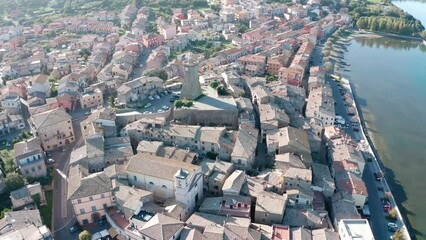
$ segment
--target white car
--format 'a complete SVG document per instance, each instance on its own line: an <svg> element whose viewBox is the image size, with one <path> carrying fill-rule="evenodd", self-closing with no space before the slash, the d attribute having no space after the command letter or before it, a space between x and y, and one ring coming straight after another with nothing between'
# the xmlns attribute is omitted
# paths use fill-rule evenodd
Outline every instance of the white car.
<svg viewBox="0 0 426 240"><path fill-rule="evenodd" d="M387 225L389 230L394 231L396 231L398 229L398 225L396 223L390 222L391 223L387 223L389 224Z"/></svg>
<svg viewBox="0 0 426 240"><path fill-rule="evenodd" d="M154 100L154 97L150 96L147 98L152 101Z"/></svg>
<svg viewBox="0 0 426 240"><path fill-rule="evenodd" d="M150 111L144 111L143 114L150 114Z"/></svg>
<svg viewBox="0 0 426 240"><path fill-rule="evenodd" d="M160 98L160 96L158 95L153 96L155 97L155 99L159 100Z"/></svg>
<svg viewBox="0 0 426 240"><path fill-rule="evenodd" d="M159 108L158 113L163 113L165 111L161 109L160 110Z"/></svg>
<svg viewBox="0 0 426 240"><path fill-rule="evenodd" d="M55 163L55 160L51 158L50 157L47 161L48 164L52 164Z"/></svg>
<svg viewBox="0 0 426 240"><path fill-rule="evenodd" d="M149 102L148 104L144 106L144 108L148 108L152 106L151 102L150 104Z"/></svg>
<svg viewBox="0 0 426 240"><path fill-rule="evenodd" d="M169 107L165 105L161 107L163 108L161 109L168 110L169 108Z"/></svg>

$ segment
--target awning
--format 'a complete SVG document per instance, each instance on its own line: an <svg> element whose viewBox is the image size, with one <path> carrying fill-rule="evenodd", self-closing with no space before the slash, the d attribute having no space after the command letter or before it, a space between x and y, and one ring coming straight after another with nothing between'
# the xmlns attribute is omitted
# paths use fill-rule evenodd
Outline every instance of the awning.
<svg viewBox="0 0 426 240"><path fill-rule="evenodd" d="M108 231L109 235L113 238L117 236L118 235L116 231L112 226L109 230L108 228Z"/></svg>
<svg viewBox="0 0 426 240"><path fill-rule="evenodd" d="M116 238L118 240L127 240L124 236L120 235L117 235Z"/></svg>

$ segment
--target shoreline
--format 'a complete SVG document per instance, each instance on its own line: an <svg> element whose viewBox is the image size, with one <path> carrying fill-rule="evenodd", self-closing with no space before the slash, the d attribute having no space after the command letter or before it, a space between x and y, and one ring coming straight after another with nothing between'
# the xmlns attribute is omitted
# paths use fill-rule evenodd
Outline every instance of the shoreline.
<svg viewBox="0 0 426 240"><path fill-rule="evenodd" d="M353 106L355 107L357 116L359 117L360 123L361 133L363 137L365 150L369 152L373 157L374 155L373 161L374 167L378 170L385 172L385 167L381 158L379 152L375 146L374 138L373 134L369 129L363 113L362 108L359 104L357 93L352 81L346 78L342 78L342 81L347 85L350 92L354 100ZM403 231L405 239L408 240L412 239L416 239L415 235L410 231L411 225L407 216L406 213L402 214L399 209L399 205L395 199L391 189L389 185L385 175L382 181L385 188L385 192L390 192L390 196L389 200L394 207L397 212L397 218L402 224L401 230ZM375 33L367 32L360 33L357 31L353 31L351 35L355 38L359 37L370 38L375 38L386 37ZM344 61L344 53L342 59Z"/></svg>
<svg viewBox="0 0 426 240"><path fill-rule="evenodd" d="M381 171L385 173L385 167L381 158L379 152L375 146L373 135L369 129L363 114L362 109L358 103L358 99L357 94L355 88L350 80L346 79L347 83L352 94L354 100L354 104L361 124L361 131L364 138L367 142L369 151L374 156L373 161L377 167ZM407 216L402 214L399 209L398 203L395 199L392 189L387 182L386 177L386 173L382 181L386 187L387 191L391 193L391 197L389 199L392 205L395 205L394 209L396 209L398 217L397 217L401 222L403 226L402 228L405 236L405 239L408 240L412 239L411 231L408 229L411 229L411 225Z"/></svg>
<svg viewBox="0 0 426 240"><path fill-rule="evenodd" d="M361 30L357 30L353 32L354 36L354 37L365 38L377 38L384 37L401 40L405 40L418 42L426 44L426 40L422 39L424 38L417 37L407 36L395 34L378 32L372 32Z"/></svg>

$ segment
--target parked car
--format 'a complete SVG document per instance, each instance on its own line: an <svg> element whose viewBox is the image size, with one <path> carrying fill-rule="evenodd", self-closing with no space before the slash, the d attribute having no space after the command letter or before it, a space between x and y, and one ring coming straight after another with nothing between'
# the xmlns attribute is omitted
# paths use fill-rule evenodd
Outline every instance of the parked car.
<svg viewBox="0 0 426 240"><path fill-rule="evenodd" d="M152 105L153 104L149 103L145 105L144 108L148 108L152 106Z"/></svg>
<svg viewBox="0 0 426 240"><path fill-rule="evenodd" d="M391 210L391 205L389 204L387 204L383 206L384 211L387 213Z"/></svg>
<svg viewBox="0 0 426 240"><path fill-rule="evenodd" d="M85 113L86 116L91 114L91 111L88 111L86 112Z"/></svg>
<svg viewBox="0 0 426 240"><path fill-rule="evenodd" d="M71 234L76 233L78 230L79 229L75 226L73 226L69 229Z"/></svg>
<svg viewBox="0 0 426 240"><path fill-rule="evenodd" d="M63 147L58 148L61 150L59 151L65 152L65 148Z"/></svg>
<svg viewBox="0 0 426 240"><path fill-rule="evenodd" d="M150 111L144 111L143 114L150 114Z"/></svg>
<svg viewBox="0 0 426 240"><path fill-rule="evenodd" d="M203 153L198 153L197 155L198 159L202 160L203 159L205 158L205 153L201 152Z"/></svg>
<svg viewBox="0 0 426 240"><path fill-rule="evenodd" d="M388 230L391 231L396 231L398 229L398 225L395 223L390 222L387 226L388 226Z"/></svg>
<svg viewBox="0 0 426 240"><path fill-rule="evenodd" d="M50 158L46 161L48 164L52 164L55 163L55 160L51 158Z"/></svg>
<svg viewBox="0 0 426 240"><path fill-rule="evenodd" d="M99 226L101 226L105 224L106 223L106 219L102 219L97 222Z"/></svg>
<svg viewBox="0 0 426 240"><path fill-rule="evenodd" d="M383 174L382 172L375 172L374 174L376 181L380 181L379 182L382 180Z"/></svg>
<svg viewBox="0 0 426 240"><path fill-rule="evenodd" d="M161 109L160 110L159 108L158 113L163 113L165 111Z"/></svg>
<svg viewBox="0 0 426 240"><path fill-rule="evenodd" d="M47 157L52 157L52 153L49 151L47 151L45 152Z"/></svg>
<svg viewBox="0 0 426 240"><path fill-rule="evenodd" d="M154 97L150 96L147 98L152 101L154 100Z"/></svg>
<svg viewBox="0 0 426 240"><path fill-rule="evenodd" d="M155 99L159 100L160 98L160 96L158 95L153 96L155 97Z"/></svg>
<svg viewBox="0 0 426 240"><path fill-rule="evenodd" d="M162 107L163 110L168 110L170 108L168 106L164 105Z"/></svg>

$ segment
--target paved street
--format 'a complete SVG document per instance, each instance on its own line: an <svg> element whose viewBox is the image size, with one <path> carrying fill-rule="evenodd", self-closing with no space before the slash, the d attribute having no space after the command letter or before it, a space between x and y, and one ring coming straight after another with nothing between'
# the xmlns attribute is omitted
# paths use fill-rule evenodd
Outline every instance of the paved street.
<svg viewBox="0 0 426 240"><path fill-rule="evenodd" d="M75 217L73 213L72 207L69 201L67 201L67 182L60 174L56 173L54 179L54 193L53 200L54 198L53 222L52 226L54 235L56 239L77 239L79 234L71 234L68 229L75 224ZM71 144L65 147L65 152L58 151L52 152L52 158L56 161L54 167L67 175L69 168L70 154L72 150L77 148L83 144L81 131L79 123L86 117L86 113L90 109L81 109L79 108L70 114L73 118L73 124L76 140ZM147 59L151 53L151 49L144 49L136 68L131 76L132 80L141 76ZM171 106L170 98L171 94L159 100L156 99L150 103L153 105L145 110L156 112L164 105ZM142 64L142 69L140 66Z"/></svg>
<svg viewBox="0 0 426 240"><path fill-rule="evenodd" d="M153 50L144 48L141 55L140 55L137 65L134 69L130 79L128 80L132 80L138 78L142 75L142 71L143 72L146 65L146 62L148 58L152 51ZM142 67L140 67L141 65L142 63Z"/></svg>
<svg viewBox="0 0 426 240"><path fill-rule="evenodd" d="M73 211L71 205L67 200L67 183L65 179L63 179L61 175L55 172L54 183L54 190L53 221L52 226L54 235L56 239L75 239L77 235L71 237L69 229L75 222ZM76 140L71 144L65 147L65 151L63 152L59 151L59 150L52 153L52 158L56 161L54 167L59 170L66 174L68 173L70 157L70 154L73 149L78 148L77 143L82 144L81 137L81 132L79 124L81 120L85 118L85 113L89 110L76 109L76 111L71 114L73 118L73 126Z"/></svg>
<svg viewBox="0 0 426 240"><path fill-rule="evenodd" d="M383 192L378 191L378 187L383 185L381 183L376 181L373 173L378 171L373 163L367 162L363 175L363 179L367 188L368 194L368 203L370 210L371 215L369 220L375 239L389 239L391 235L387 228L387 221L385 217L386 213L384 212L382 203L380 198L383 197ZM339 87L337 83L328 76L325 81L331 86L336 104L335 105L335 110L336 114L342 116L346 122L350 122L350 117L347 113L347 107L344 102L343 98L339 91ZM316 47L313 54L313 61L314 65L322 66L321 51L322 51L321 47ZM354 132L351 127L348 127L343 130L350 136L355 139L360 140L362 139L362 134L359 132Z"/></svg>

